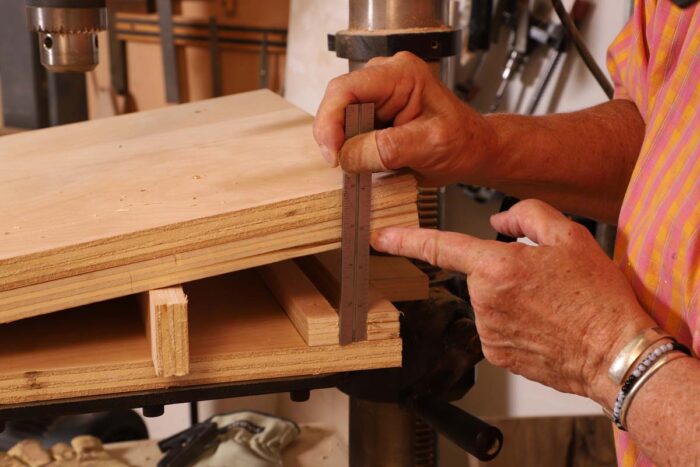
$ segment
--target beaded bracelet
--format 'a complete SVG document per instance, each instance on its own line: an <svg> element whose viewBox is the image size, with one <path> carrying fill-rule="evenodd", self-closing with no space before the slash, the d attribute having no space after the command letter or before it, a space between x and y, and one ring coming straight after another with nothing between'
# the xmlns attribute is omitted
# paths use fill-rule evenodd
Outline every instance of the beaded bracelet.
<svg viewBox="0 0 700 467"><path fill-rule="evenodd" d="M661 345L647 355L632 372L623 385L616 399L612 413L614 423L621 431L626 431L626 416L631 400L639 389L648 378L665 364L672 360L664 356L669 353L675 351L679 351L687 355L691 355L690 350L685 346L676 342L671 343L666 343ZM652 369L645 378L645 373L651 368Z"/></svg>

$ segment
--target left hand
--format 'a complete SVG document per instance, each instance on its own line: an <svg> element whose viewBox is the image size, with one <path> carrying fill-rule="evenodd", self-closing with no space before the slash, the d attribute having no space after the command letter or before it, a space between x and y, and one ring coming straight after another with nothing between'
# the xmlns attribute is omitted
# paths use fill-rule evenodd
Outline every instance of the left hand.
<svg viewBox="0 0 700 467"><path fill-rule="evenodd" d="M588 397L607 407L613 403L617 389L607 378L607 371L612 360L624 345L642 330L656 325L642 308L626 278L600 248L587 230L542 201L528 200L519 203L508 211L492 216L491 223L497 231L513 237L527 236L540 246L483 240L460 234L423 229L389 228L378 231L372 237L372 246L380 251L424 260L438 266L467 274L469 292L485 357L491 363L558 390Z"/></svg>

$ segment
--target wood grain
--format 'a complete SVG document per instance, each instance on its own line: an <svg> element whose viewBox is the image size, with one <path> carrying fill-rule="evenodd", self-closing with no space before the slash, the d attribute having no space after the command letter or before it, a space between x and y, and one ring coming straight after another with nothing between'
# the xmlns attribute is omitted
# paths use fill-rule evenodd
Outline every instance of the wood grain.
<svg viewBox="0 0 700 467"><path fill-rule="evenodd" d="M340 171L324 166L310 132L311 117L266 90L0 138L0 210L5 214L0 221L0 323L255 266L338 247L340 232ZM375 176L372 205L373 213L372 227L417 224L415 181L410 175Z"/></svg>
<svg viewBox="0 0 700 467"><path fill-rule="evenodd" d="M258 271L269 289L305 341L310 346L339 344L339 321L337 312L315 286L292 260L288 260L258 268Z"/></svg>
<svg viewBox="0 0 700 467"><path fill-rule="evenodd" d="M177 286L147 291L143 293L141 299L142 312L153 363L156 375L165 377L174 376L185 376L189 371L189 359L188 300L181 286Z"/></svg>
<svg viewBox="0 0 700 467"><path fill-rule="evenodd" d="M187 284L183 287L189 299L190 315L190 373L186 376L165 378L154 375L149 347L139 317L139 305L136 297L125 297L37 318L0 325L0 404L7 405L49 400L161 389L167 387L234 382L399 366L401 362L401 340L396 338L379 341L367 341L342 347L335 345L308 347L284 312L279 306L255 271L242 271Z"/></svg>

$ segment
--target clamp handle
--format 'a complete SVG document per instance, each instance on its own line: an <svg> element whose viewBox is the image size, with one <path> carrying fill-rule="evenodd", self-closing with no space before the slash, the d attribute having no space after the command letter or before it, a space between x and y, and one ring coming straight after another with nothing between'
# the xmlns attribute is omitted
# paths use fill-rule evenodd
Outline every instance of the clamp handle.
<svg viewBox="0 0 700 467"><path fill-rule="evenodd" d="M490 461L498 455L502 447L503 441L503 434L499 429L445 401L431 398L420 398L412 402L412 407L415 413L438 432L481 461Z"/></svg>

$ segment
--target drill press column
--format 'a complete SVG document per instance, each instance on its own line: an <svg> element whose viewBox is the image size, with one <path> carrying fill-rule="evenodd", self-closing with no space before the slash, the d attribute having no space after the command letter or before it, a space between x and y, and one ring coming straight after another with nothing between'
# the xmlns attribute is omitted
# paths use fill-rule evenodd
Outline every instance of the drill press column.
<svg viewBox="0 0 700 467"><path fill-rule="evenodd" d="M329 49L339 57L348 59L350 72L360 68L374 56L391 56L400 51L409 51L429 62L435 76L440 77L442 58L456 55L459 49L460 34L444 23L445 0L349 0L349 28L329 37ZM397 404L377 402L351 397L350 408L350 467L381 465L385 467L405 467L416 465L417 455L416 439L430 439L427 460L419 465L435 465L434 447L436 438L436 433ZM436 189L421 190L419 194L420 221L423 227L438 227L439 196Z"/></svg>
<svg viewBox="0 0 700 467"><path fill-rule="evenodd" d="M453 55L452 45L449 41L454 39L452 30L444 25L442 19L443 0L398 0L356 1L350 0L349 30L337 33L341 39L352 40L351 35L367 32L378 37L385 37L386 41L368 39L366 48L355 44L348 52L350 71L360 68L373 56L389 56L401 50L410 50L426 60L433 60L432 67L434 72L439 74L440 64L439 57ZM426 34L431 35L435 34L444 36L446 43L441 43L435 38L427 37Z"/></svg>

